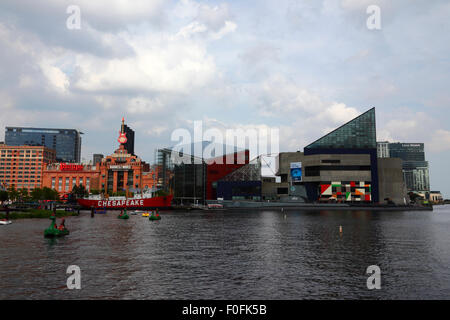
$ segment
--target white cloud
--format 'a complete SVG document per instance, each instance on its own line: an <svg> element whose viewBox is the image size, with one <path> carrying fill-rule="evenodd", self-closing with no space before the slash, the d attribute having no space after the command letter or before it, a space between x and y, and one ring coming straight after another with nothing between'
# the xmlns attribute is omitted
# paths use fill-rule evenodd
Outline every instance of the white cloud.
<svg viewBox="0 0 450 320"><path fill-rule="evenodd" d="M65 73L64 73L57 67L44 62L40 64L40 66L43 73L47 79L50 85L50 88L55 89L61 92L66 92L68 87L70 83L68 78Z"/></svg>
<svg viewBox="0 0 450 320"><path fill-rule="evenodd" d="M428 145L430 151L435 152L442 152L450 150L450 130L439 129L434 131L433 130L430 141Z"/></svg>
<svg viewBox="0 0 450 320"><path fill-rule="evenodd" d="M145 114L157 112L163 112L164 110L164 104L161 100L160 98L148 99L150 98L140 97L135 97L137 98L132 98L128 103L126 108L128 112L132 113L133 114Z"/></svg>
<svg viewBox="0 0 450 320"><path fill-rule="evenodd" d="M127 57L120 59L104 59L97 57L82 55L76 56L77 78L74 85L77 89L94 92L98 91L129 90L137 92L170 92L187 93L191 90L204 86L215 77L216 69L213 57L207 53L206 49L201 44L182 39L166 34L158 36L152 35L141 36L127 35L124 39L134 50L136 55L132 57Z"/></svg>

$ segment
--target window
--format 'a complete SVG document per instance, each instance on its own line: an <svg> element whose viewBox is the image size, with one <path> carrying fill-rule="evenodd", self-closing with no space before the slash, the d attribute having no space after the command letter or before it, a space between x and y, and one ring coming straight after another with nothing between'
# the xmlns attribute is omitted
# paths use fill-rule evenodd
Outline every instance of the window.
<svg viewBox="0 0 450 320"><path fill-rule="evenodd" d="M340 163L340 160L324 159L326 160L321 160L322 163Z"/></svg>

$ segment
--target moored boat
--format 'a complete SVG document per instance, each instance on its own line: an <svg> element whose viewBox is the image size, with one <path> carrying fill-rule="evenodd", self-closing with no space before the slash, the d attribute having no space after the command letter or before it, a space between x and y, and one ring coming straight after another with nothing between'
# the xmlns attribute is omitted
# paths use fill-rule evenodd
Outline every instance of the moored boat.
<svg viewBox="0 0 450 320"><path fill-rule="evenodd" d="M130 198L120 197L112 197L108 199L93 199L89 198L77 199L79 205L85 208L103 209L108 210L123 209L127 208L132 209L145 209L158 208L162 209L170 207L173 195L167 195L169 196L143 197Z"/></svg>
<svg viewBox="0 0 450 320"><path fill-rule="evenodd" d="M0 220L0 225L8 225L12 223L10 220L9 220L4 219Z"/></svg>

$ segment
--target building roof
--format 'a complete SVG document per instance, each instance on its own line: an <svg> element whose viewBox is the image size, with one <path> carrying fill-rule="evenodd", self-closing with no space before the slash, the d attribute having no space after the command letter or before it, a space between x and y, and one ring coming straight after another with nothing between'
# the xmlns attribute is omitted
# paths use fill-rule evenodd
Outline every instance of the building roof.
<svg viewBox="0 0 450 320"><path fill-rule="evenodd" d="M377 148L376 135L375 108L368 109L369 110L339 127L305 147L305 149L366 149Z"/></svg>

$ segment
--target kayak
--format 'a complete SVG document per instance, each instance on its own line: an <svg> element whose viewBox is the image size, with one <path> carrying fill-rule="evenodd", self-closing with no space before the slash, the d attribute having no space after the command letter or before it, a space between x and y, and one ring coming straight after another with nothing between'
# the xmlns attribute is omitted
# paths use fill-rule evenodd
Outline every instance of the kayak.
<svg viewBox="0 0 450 320"><path fill-rule="evenodd" d="M10 220L0 220L0 225L8 225L12 223Z"/></svg>

